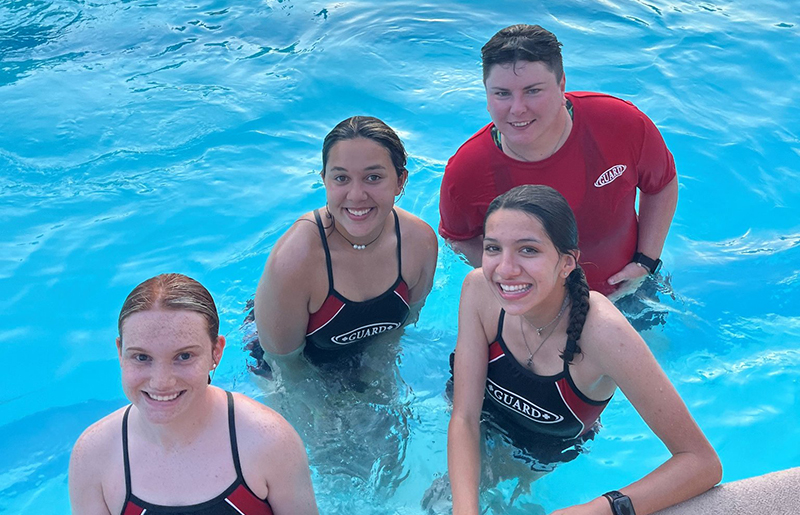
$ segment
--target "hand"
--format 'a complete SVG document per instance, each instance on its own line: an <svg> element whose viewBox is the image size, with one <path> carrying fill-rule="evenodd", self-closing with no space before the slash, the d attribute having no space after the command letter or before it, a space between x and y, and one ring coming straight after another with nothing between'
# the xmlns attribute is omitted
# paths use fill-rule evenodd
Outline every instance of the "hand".
<svg viewBox="0 0 800 515"><path fill-rule="evenodd" d="M607 282L611 285L615 285L624 281L628 281L646 276L648 273L647 269L634 262L631 262L618 272L610 277Z"/></svg>

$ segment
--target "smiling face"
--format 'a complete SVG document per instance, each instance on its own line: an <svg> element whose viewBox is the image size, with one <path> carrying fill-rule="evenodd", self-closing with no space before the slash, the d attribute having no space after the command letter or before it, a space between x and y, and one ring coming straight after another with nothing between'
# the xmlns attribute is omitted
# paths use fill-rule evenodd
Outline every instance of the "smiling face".
<svg viewBox="0 0 800 515"><path fill-rule="evenodd" d="M338 142L330 149L323 178L326 189L328 209L336 221L337 229L354 242L361 243L368 241L380 233L405 180L405 172L399 176L393 164L387 149L370 139L357 137Z"/></svg>
<svg viewBox="0 0 800 515"><path fill-rule="evenodd" d="M559 254L539 219L535 216L519 210L501 208L489 215L485 225L484 248L482 266L483 272L501 306L511 315L524 315L534 311L558 309L564 297L565 278L575 267L576 262L572 254Z"/></svg>
<svg viewBox="0 0 800 515"><path fill-rule="evenodd" d="M566 112L563 108L566 104L564 75L558 82L554 73L543 62L518 61L514 63L492 65L485 81L487 100L487 108L494 124L508 143L518 152L529 151L547 153L558 143L564 130Z"/></svg>
<svg viewBox="0 0 800 515"><path fill-rule="evenodd" d="M200 313L184 310L152 309L131 314L123 321L122 335L117 341L122 374L122 382L124 393L150 423L164 424L174 421L194 407L199 407L208 386L208 374L221 357L225 342L221 335L213 344L209 337L207 321Z"/></svg>

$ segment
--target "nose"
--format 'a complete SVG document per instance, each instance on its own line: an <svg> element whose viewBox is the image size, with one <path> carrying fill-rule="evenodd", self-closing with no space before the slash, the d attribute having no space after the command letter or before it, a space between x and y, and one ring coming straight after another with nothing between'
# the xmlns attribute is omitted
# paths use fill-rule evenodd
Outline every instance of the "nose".
<svg viewBox="0 0 800 515"><path fill-rule="evenodd" d="M353 181L351 184L347 194L347 199L353 201L358 201L363 200L366 196L366 192L364 186L358 181Z"/></svg>
<svg viewBox="0 0 800 515"><path fill-rule="evenodd" d="M510 109L511 114L516 115L522 114L526 111L527 107L525 104L523 95L512 95L511 111Z"/></svg>
<svg viewBox="0 0 800 515"><path fill-rule="evenodd" d="M502 252L500 256L500 260L496 269L496 271L502 278L510 278L515 276L519 273L519 268L513 253L509 252Z"/></svg>
<svg viewBox="0 0 800 515"><path fill-rule="evenodd" d="M165 392L171 388L176 384L176 379L172 369L171 364L163 363L157 363L152 367L152 371L150 379L150 386L155 390L161 392Z"/></svg>

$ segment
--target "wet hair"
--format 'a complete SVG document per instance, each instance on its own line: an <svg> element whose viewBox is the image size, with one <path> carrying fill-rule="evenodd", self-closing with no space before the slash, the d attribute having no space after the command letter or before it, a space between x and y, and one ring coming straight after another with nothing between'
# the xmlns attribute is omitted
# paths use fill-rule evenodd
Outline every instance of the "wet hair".
<svg viewBox="0 0 800 515"><path fill-rule="evenodd" d="M338 123L325 137L322 149L322 176L325 176L329 153L335 144L345 140L351 140L357 138L365 138L371 140L385 148L388 152L393 165L399 178L406 172L407 155L403 143L393 129L377 118L369 116L353 116Z"/></svg>
<svg viewBox="0 0 800 515"><path fill-rule="evenodd" d="M559 254L574 254L578 249L578 231L574 214L566 200L559 192L549 186L537 185L522 185L514 188L494 199L489 206L484 221L484 234L486 222L493 213L501 209L521 211L538 219ZM589 289L583 269L576 262L576 267L567 277L566 286L571 302L567 332L568 340L561 357L570 363L575 355L581 352L577 343L580 338L589 308Z"/></svg>
<svg viewBox="0 0 800 515"><path fill-rule="evenodd" d="M121 309L118 321L118 328L120 339L122 335L123 322L132 314L156 309L193 311L200 314L206 319L208 334L212 343L216 343L219 330L219 318L216 306L211 295L205 287L195 280L184 275L175 273L157 275L141 283L133 289L126 299Z"/></svg>
<svg viewBox="0 0 800 515"><path fill-rule="evenodd" d="M538 25L517 24L505 28L496 33L481 49L481 56L484 82L486 81L493 66L498 65L513 64L519 61L540 62L546 65L548 69L554 73L558 84L563 76L563 65L561 51L562 44L558 41L555 35Z"/></svg>

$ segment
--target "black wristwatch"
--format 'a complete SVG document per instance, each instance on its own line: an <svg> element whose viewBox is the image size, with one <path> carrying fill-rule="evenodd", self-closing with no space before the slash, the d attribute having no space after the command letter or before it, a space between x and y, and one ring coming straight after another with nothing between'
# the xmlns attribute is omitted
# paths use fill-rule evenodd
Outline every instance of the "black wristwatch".
<svg viewBox="0 0 800 515"><path fill-rule="evenodd" d="M651 275L657 273L660 269L662 265L662 261L659 259L654 259L647 256L639 252L637 252L633 255L632 262L637 264L647 269Z"/></svg>
<svg viewBox="0 0 800 515"><path fill-rule="evenodd" d="M618 491L611 491L604 494L603 495L610 503L613 515L635 515L635 511L629 497Z"/></svg>

